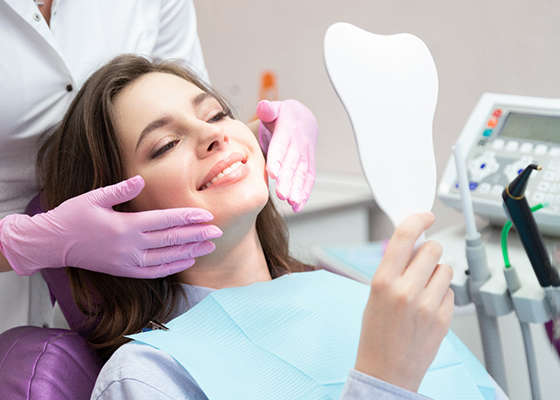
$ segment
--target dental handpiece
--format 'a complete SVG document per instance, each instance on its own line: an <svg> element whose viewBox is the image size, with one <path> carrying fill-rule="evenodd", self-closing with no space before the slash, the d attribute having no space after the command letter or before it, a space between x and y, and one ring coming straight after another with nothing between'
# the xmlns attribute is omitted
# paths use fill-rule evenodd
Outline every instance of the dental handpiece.
<svg viewBox="0 0 560 400"><path fill-rule="evenodd" d="M538 227L525 197L525 192L530 175L533 170L541 170L541 167L534 164L531 164L524 169L505 189L502 194L505 210L517 230L528 257L541 287L560 286L560 278L556 269L553 268L540 231Z"/></svg>

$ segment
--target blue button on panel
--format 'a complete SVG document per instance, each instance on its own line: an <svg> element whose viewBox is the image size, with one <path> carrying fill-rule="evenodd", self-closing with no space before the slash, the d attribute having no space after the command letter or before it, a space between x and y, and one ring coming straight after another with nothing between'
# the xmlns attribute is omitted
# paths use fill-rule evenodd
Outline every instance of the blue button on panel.
<svg viewBox="0 0 560 400"><path fill-rule="evenodd" d="M490 137L492 135L493 131L492 129L488 129L483 132L483 136L488 137Z"/></svg>
<svg viewBox="0 0 560 400"><path fill-rule="evenodd" d="M483 162L480 166L480 169L484 169L486 166L485 162L484 164Z"/></svg>
<svg viewBox="0 0 560 400"><path fill-rule="evenodd" d="M476 182L470 182L469 185L469 189L472 191L476 190L478 186L478 183Z"/></svg>

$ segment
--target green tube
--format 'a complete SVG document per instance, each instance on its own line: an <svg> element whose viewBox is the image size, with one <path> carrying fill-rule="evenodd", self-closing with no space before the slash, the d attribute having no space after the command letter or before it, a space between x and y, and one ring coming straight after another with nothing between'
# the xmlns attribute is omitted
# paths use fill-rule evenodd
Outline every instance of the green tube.
<svg viewBox="0 0 560 400"><path fill-rule="evenodd" d="M509 259L507 245L507 238L512 225L512 222L508 220L504 225L502 230L501 237L501 244L503 255L505 268L510 268L511 266ZM541 203L531 208L531 212L534 212L548 206L548 203Z"/></svg>

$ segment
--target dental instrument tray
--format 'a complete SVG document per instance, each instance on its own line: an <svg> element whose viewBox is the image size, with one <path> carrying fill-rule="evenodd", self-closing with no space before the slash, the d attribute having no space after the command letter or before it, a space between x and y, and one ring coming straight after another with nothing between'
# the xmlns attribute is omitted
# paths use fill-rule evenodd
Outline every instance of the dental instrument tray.
<svg viewBox="0 0 560 400"><path fill-rule="evenodd" d="M560 99L554 99L485 93L478 102L464 127L460 137L466 156L466 165L474 212L496 224L501 224L507 220L501 195L505 187L530 164L542 165L542 171L534 173L525 193L531 206L548 202L548 206L534 215L542 232L554 236L560 236ZM457 209L461 210L461 199L453 154L447 165L438 188L438 196L446 204Z"/></svg>

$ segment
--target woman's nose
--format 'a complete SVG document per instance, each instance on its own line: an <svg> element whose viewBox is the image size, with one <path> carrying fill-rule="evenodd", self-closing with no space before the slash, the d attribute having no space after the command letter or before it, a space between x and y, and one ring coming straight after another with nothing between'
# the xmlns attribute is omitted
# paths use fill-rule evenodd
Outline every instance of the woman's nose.
<svg viewBox="0 0 560 400"><path fill-rule="evenodd" d="M209 124L200 132L199 141L199 156L202 158L222 149L226 145L229 143L229 138L224 129L220 127L215 124Z"/></svg>

